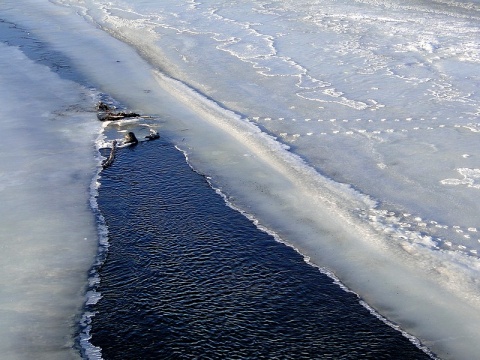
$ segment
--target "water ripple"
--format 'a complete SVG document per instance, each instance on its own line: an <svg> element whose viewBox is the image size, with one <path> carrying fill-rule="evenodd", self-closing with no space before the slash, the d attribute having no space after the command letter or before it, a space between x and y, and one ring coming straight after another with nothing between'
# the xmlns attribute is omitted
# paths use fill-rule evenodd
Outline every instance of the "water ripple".
<svg viewBox="0 0 480 360"><path fill-rule="evenodd" d="M109 229L110 247L108 257L100 272L101 282L98 289L103 298L90 309L97 312L92 323L92 344L101 347L104 359L140 358L145 359L271 359L275 358L288 359L340 358L345 359L420 359L429 357L398 332L381 322L362 306L355 295L344 291L328 277L306 263L301 255L256 228L254 224L239 213L225 205L224 200L210 188L206 180L191 170L180 152L158 141L140 145L133 149L121 149L113 166L102 173L98 202Z"/></svg>

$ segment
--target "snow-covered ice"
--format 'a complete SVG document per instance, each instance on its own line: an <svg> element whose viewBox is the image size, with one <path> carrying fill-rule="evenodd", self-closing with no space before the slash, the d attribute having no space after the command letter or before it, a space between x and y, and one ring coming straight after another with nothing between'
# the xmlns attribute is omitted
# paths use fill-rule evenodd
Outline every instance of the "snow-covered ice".
<svg viewBox="0 0 480 360"><path fill-rule="evenodd" d="M72 60L76 68L88 81L128 106L159 117L160 130L182 149L195 169L208 175L213 185L221 190L231 203L310 258L310 262L330 272L378 312L445 358L469 359L479 352L480 297L479 280L480 223L479 214L480 163L478 141L480 126L480 100L478 92L480 60L480 3L476 0L444 0L414 1L380 0L214 1L52 0L50 4L27 0L0 6L0 14L20 24Z"/></svg>

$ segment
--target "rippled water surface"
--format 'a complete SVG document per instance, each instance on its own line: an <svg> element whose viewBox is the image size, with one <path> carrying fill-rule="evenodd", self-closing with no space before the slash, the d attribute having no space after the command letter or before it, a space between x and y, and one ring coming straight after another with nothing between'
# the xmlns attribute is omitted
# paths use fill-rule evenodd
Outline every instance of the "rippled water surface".
<svg viewBox="0 0 480 360"><path fill-rule="evenodd" d="M104 359L121 359L214 358L267 358L419 359L430 358L400 333L383 323L362 306L355 295L344 291L328 277L305 262L302 256L255 227L247 218L226 205L222 197L213 191L204 177L192 171L185 161L183 154L167 143L159 141L121 150L113 166L102 173L98 202L109 229L110 246L107 259L100 271L101 284L99 290L103 298L92 308L97 312L93 320L93 345L100 346Z"/></svg>

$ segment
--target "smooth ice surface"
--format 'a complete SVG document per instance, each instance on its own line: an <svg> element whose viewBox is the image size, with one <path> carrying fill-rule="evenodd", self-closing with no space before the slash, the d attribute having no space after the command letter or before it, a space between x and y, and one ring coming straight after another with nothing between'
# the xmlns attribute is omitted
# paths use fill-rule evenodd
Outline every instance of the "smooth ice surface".
<svg viewBox="0 0 480 360"><path fill-rule="evenodd" d="M443 358L472 359L480 352L479 229L479 149L478 145L480 102L478 91L480 60L480 9L478 1L396 1L392 0L324 1L152 1L54 0L63 7L32 0L25 0L5 8L6 13L66 54L89 81L128 106L160 117L161 131L183 149L194 167L211 178L211 182L225 193L231 202L310 258L311 262L332 272L377 311L419 339ZM126 44L113 41L108 33Z"/></svg>
<svg viewBox="0 0 480 360"><path fill-rule="evenodd" d="M0 106L1 112L0 129L2 136L0 143L0 316L2 325L0 329L0 359L74 359L80 357L73 347L73 338L78 314L83 304L86 275L97 248L96 226L89 208L89 184L95 172L94 140L99 130L94 115L87 109L95 103L89 91L72 82L61 79L46 66L34 64L19 48L2 43L0 45Z"/></svg>

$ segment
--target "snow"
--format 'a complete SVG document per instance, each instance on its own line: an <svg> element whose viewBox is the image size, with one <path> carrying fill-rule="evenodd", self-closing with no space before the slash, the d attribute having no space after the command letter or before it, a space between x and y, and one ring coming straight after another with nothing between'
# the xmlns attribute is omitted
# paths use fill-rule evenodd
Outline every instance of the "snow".
<svg viewBox="0 0 480 360"><path fill-rule="evenodd" d="M480 330L479 243L479 184L478 142L480 99L477 91L480 62L480 10L478 1L403 1L385 0L329 1L248 1L229 3L222 1L87 1L54 0L65 6L41 5L36 0L26 0L7 15L36 29L35 34L68 56L85 78L129 107L159 116L160 132L176 143L196 170L209 176L210 181L236 207L307 256L310 262L334 274L344 285L358 294L371 308L445 358L470 359L478 355ZM63 31L38 25L46 18Z"/></svg>

